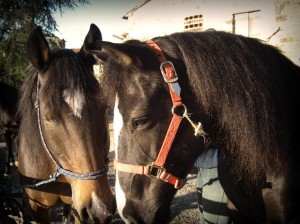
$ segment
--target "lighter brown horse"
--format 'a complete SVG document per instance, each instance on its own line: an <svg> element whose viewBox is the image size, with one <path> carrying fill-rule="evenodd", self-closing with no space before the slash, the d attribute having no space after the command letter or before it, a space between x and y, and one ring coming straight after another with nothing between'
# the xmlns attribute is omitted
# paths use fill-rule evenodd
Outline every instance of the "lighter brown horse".
<svg viewBox="0 0 300 224"><path fill-rule="evenodd" d="M76 53L69 49L57 49L51 50L39 26L31 31L28 40L28 48L29 56L32 66L29 67L27 77L21 88L19 107L19 112L21 116L19 158L19 169L21 183L25 188L31 214L36 221L42 223L49 223L49 209L60 202L72 205L73 210L76 217L76 222L82 222L109 223L115 211L115 199L109 187L107 175L108 161L107 156L109 144L107 120L105 114L106 107L102 98L102 91L93 73L94 59L86 52L93 49L96 42L102 40L100 30L92 24L80 51Z"/></svg>

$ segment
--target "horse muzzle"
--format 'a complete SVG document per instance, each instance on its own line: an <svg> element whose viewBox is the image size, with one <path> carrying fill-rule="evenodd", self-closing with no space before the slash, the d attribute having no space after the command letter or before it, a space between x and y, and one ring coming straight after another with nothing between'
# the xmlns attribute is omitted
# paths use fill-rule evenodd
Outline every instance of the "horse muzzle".
<svg viewBox="0 0 300 224"><path fill-rule="evenodd" d="M141 211L140 212L138 208L129 207L125 207L123 213L123 218L122 216L123 221L127 224L146 224L150 223L155 224L165 224L169 222L170 220L170 211L168 206L163 206L159 208L155 209L153 209L150 213L151 209L148 208L152 206L150 204L149 207L146 207L150 210L146 210L149 212L143 213L143 211L147 209L144 207L140 207Z"/></svg>
<svg viewBox="0 0 300 224"><path fill-rule="evenodd" d="M77 216L81 222L88 223L99 223L103 224L108 223L111 221L114 214L116 210L116 203L115 198L107 185L105 185L105 182L102 182L101 189L98 181L73 181L72 188L72 196L73 206L77 212Z"/></svg>
<svg viewBox="0 0 300 224"><path fill-rule="evenodd" d="M115 201L112 201L110 205L105 204L97 197L93 197L90 204L80 206L77 210L79 217L81 222L88 223L98 223L103 224L110 223L116 210L116 205Z"/></svg>

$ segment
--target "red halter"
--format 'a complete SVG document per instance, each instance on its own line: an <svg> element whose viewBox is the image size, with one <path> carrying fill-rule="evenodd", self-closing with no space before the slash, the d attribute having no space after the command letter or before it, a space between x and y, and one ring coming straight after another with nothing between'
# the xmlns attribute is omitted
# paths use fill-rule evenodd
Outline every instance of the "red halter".
<svg viewBox="0 0 300 224"><path fill-rule="evenodd" d="M115 169L119 171L132 173L144 175L160 179L173 185L177 189L182 187L186 184L186 179L181 179L177 177L166 171L167 170L163 167L165 163L167 157L182 119L182 116L178 115L174 113L174 109L179 106L184 106L181 101L180 92L180 87L177 81L178 79L175 69L173 65L170 61L167 61L163 53L157 44L153 41L147 41L146 43L155 51L159 60L161 64L160 67L162 75L164 79L168 84L173 105L173 110L172 108L173 116L171 122L168 129L164 140L159 153L156 160L150 165L134 165L122 163L115 161L114 163Z"/></svg>

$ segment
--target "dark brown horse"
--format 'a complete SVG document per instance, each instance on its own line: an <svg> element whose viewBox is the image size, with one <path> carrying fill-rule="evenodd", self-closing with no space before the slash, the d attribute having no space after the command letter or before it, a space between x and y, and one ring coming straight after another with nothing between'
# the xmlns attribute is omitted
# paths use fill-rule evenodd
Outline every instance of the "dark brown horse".
<svg viewBox="0 0 300 224"><path fill-rule="evenodd" d="M184 185L185 178L196 160L210 140L220 145L223 153L220 164L224 169L219 177L228 197L239 211L232 210L234 221L242 223L299 223L298 205L300 201L300 139L298 135L300 108L300 69L273 47L262 43L258 40L222 32L207 32L197 33L176 33L168 36L153 38L154 42L142 42L133 40L120 44L104 42L99 47L100 52L91 52L105 63L105 72L102 82L110 96L116 96L114 124L116 147L116 192L118 211L126 223L166 223L169 219L170 204L178 188Z"/></svg>
<svg viewBox="0 0 300 224"><path fill-rule="evenodd" d="M109 187L107 178L108 128L105 113L106 107L101 97L102 91L93 73L94 58L87 54L87 50L93 50L96 42L101 40L100 30L92 24L81 49L78 53L68 49L55 49L50 51L49 45L43 35L40 27L34 28L29 35L28 42L29 57L32 65L27 72L27 77L21 88L19 107L21 119L20 131L19 168L21 183L25 188L31 212L36 221L43 223L49 223L48 210L59 202L72 205L77 221L86 222L91 220L97 223L108 223L115 211L115 200Z"/></svg>

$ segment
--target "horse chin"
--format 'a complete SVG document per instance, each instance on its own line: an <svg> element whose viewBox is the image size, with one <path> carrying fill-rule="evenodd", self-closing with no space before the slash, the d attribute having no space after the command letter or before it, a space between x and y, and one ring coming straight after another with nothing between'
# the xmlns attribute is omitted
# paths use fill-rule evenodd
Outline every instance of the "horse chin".
<svg viewBox="0 0 300 224"><path fill-rule="evenodd" d="M168 223L170 220L170 207L168 206L162 206L158 208L150 210L148 206L147 205L148 209L144 207L141 205L136 204L131 206L127 206L124 208L123 217L122 216L123 220L126 224L146 224L150 223L155 224L161 224ZM147 211L149 212L144 212L142 211ZM137 211L141 211L142 212L137 212Z"/></svg>
<svg viewBox="0 0 300 224"><path fill-rule="evenodd" d="M154 219L152 223L157 223L155 224L164 223L168 223L170 220L170 211L169 207L161 207L156 211Z"/></svg>
<svg viewBox="0 0 300 224"><path fill-rule="evenodd" d="M154 215L150 213L147 214L143 217L137 217L129 216L131 217L126 217L126 224L148 224L146 223L161 224L168 223L170 220L170 212L168 208L167 211L164 207L163 209L158 209L154 214L156 215L152 216Z"/></svg>

